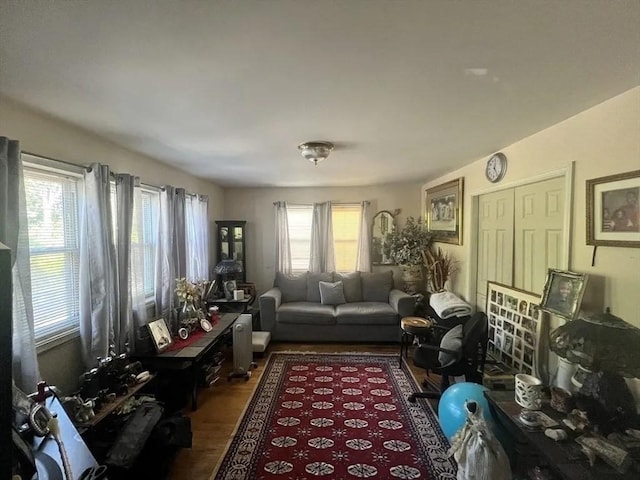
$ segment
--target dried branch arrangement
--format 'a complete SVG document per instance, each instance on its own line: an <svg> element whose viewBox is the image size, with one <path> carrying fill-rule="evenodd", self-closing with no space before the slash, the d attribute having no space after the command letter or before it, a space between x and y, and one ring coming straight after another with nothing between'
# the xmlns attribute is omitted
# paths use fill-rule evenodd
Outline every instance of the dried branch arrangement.
<svg viewBox="0 0 640 480"><path fill-rule="evenodd" d="M424 264L429 276L428 280L431 285L433 293L444 291L446 283L453 273L457 272L457 261L447 252L438 247L437 249L431 248L422 250L422 255Z"/></svg>

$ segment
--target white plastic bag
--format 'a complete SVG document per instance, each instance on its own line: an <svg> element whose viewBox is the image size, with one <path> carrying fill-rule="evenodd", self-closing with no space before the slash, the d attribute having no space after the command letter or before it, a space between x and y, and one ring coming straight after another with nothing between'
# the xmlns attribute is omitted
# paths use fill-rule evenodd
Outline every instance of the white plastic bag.
<svg viewBox="0 0 640 480"><path fill-rule="evenodd" d="M457 480L512 480L512 474L508 458L502 446L487 425L482 415L481 407L477 402L469 401L464 404L467 412L467 419L464 425L452 438L452 445L448 455L453 455L458 465Z"/></svg>

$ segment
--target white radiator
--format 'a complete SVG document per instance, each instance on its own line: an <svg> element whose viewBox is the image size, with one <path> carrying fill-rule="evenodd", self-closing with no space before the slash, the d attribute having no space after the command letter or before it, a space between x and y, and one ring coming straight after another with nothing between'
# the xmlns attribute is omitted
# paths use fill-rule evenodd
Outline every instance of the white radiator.
<svg viewBox="0 0 640 480"><path fill-rule="evenodd" d="M229 376L229 380L233 377L243 377L247 380L251 374L250 369L256 366L253 362L252 339L252 314L241 314L233 325L233 371Z"/></svg>

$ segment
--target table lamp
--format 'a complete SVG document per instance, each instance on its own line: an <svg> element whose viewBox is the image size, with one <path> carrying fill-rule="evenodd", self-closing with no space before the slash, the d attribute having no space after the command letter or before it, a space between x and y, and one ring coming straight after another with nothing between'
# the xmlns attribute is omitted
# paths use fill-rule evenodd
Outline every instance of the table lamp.
<svg viewBox="0 0 640 480"><path fill-rule="evenodd" d="M616 423L624 423L636 417L635 401L623 377L631 378L640 376L640 329L611 314L608 308L605 313L584 315L557 328L550 335L550 349L558 355L578 365L571 382L579 388L579 394L595 400L605 410L599 412L609 418L602 418L614 428Z"/></svg>

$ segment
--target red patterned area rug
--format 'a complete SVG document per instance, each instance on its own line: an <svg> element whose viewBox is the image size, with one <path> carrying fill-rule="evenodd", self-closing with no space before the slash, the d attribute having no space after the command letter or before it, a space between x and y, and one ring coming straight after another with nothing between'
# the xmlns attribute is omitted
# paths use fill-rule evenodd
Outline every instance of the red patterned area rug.
<svg viewBox="0 0 640 480"><path fill-rule="evenodd" d="M388 479L455 479L457 468L454 460L446 456L449 445L429 404L421 399L413 405L406 400L409 394L420 389L406 365L398 367L398 355L362 354L314 354L272 353L262 376L239 424L236 432L211 479L271 479L296 480L325 478L330 480L365 478Z"/></svg>

